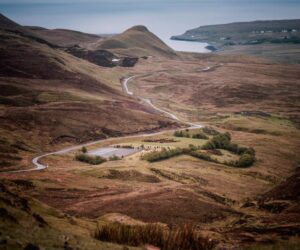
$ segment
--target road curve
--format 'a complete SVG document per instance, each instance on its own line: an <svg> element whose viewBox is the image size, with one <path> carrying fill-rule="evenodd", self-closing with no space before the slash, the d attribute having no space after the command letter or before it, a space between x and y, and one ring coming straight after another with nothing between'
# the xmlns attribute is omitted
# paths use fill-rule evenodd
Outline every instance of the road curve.
<svg viewBox="0 0 300 250"><path fill-rule="evenodd" d="M182 120L172 113L157 107L157 106L154 105L150 99L145 98L137 96L136 97L144 102L155 110L159 112L168 116L174 120L178 121L185 124L189 126L189 128L199 128L203 127L203 125L187 122ZM129 81L136 77L139 77L136 75L127 78L122 81L122 85L124 90L126 94L133 96L134 96L134 94L131 90L130 92L128 85ZM208 66L200 71L204 71L202 72L208 71L212 68Z"/></svg>
<svg viewBox="0 0 300 250"><path fill-rule="evenodd" d="M44 165L40 163L40 159L49 155L64 154L74 150L80 149L82 147L90 146L104 141L103 139L87 143L66 148L58 151L46 153L38 156L32 159L32 163L35 167L33 168L21 170L17 170L4 172L0 172L1 173L18 173L36 171L40 171L45 169L49 166L48 165ZM175 115L168 111L166 111L154 105L150 99L147 99L142 97L136 96L136 97L144 102L155 110L165 115L166 115L175 120L185 124L189 126L188 128L200 128L204 126L202 125L183 121ZM122 82L122 86L126 94L133 96L134 96L134 93L129 90L128 85L129 81L136 77L139 77L136 75L124 79ZM129 136L125 136L121 138L127 138L144 137L158 135L169 131L162 131L160 132L150 133L144 134L140 134ZM211 67L207 67L202 70L203 72L211 69ZM108 138L110 139L105 139L108 140L112 140L117 138ZM168 130L171 131L173 130Z"/></svg>

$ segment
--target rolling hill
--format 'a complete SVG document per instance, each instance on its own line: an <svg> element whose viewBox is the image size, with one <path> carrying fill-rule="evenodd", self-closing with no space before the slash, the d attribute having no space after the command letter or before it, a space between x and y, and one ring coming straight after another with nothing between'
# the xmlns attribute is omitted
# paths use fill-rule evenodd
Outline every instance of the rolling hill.
<svg viewBox="0 0 300 250"><path fill-rule="evenodd" d="M100 40L87 34L63 30L46 30L19 25L1 15L0 35L0 249L148 249L204 249L298 249L300 242L298 235L300 230L299 185L300 65L282 64L259 58L242 55L203 54L174 52L143 26L136 26L118 35ZM33 158L46 167L40 171L12 172L5 171L32 168ZM132 76L129 87L119 81ZM185 128L180 129L176 117L185 123ZM137 61L130 67L122 64L129 60ZM70 147L88 141L95 142L84 146ZM173 120L161 115L162 111L172 115ZM44 155L47 151L57 153ZM143 134L151 131L160 133ZM112 64L117 60L120 64Z"/></svg>
<svg viewBox="0 0 300 250"><path fill-rule="evenodd" d="M139 58L147 58L151 56L166 58L176 58L177 56L175 52L144 26L135 26L118 35L102 37L97 35L83 33L81 32L63 29L57 29L51 30L40 27L20 27L24 30L46 41L59 47L63 47L65 51L75 56L86 60L100 66L109 67L121 66L124 67L133 67L138 62Z"/></svg>
<svg viewBox="0 0 300 250"><path fill-rule="evenodd" d="M187 31L181 35L170 37L174 40L181 40L201 42L205 42L209 43L208 49L215 51L219 54L228 55L248 55L265 58L274 62L281 63L300 63L300 19L295 20L286 20L264 21L242 22L216 25L202 26Z"/></svg>
<svg viewBox="0 0 300 250"><path fill-rule="evenodd" d="M300 43L300 20L289 20L267 21L242 22L217 25L201 26L197 28L186 31L183 35L174 36L170 39L177 40L181 40L196 41L212 43L218 46L235 45L246 45L266 43Z"/></svg>
<svg viewBox="0 0 300 250"><path fill-rule="evenodd" d="M153 110L136 100L125 96L121 90L120 80L122 76L79 58L75 57L61 49L51 46L39 37L35 37L30 31L2 16L0 27L0 80L1 90L0 97L1 123L0 127L1 155L1 169L22 167L22 154L47 150L57 147L64 143L76 143L141 131L154 130L171 124L169 119L153 113Z"/></svg>
<svg viewBox="0 0 300 250"><path fill-rule="evenodd" d="M95 42L103 38L102 37L97 35L84 33L82 32L64 29L54 29L52 30L40 27L32 26L26 26L27 29L31 31L31 32L48 41L54 44L64 47L72 46L78 44Z"/></svg>
<svg viewBox="0 0 300 250"><path fill-rule="evenodd" d="M94 48L108 50L114 53L122 55L131 56L141 57L146 56L154 56L170 58L176 58L177 56L175 52L163 42L155 35L149 31L146 27L139 25L141 26L135 26L129 29L122 33L106 39L94 45Z"/></svg>

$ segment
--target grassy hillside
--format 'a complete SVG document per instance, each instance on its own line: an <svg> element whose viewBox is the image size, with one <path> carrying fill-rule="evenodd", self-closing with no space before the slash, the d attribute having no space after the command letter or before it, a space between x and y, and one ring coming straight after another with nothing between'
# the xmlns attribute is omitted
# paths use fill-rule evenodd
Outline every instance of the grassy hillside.
<svg viewBox="0 0 300 250"><path fill-rule="evenodd" d="M175 54L143 26L138 26L112 38L107 38L106 43L93 42L77 47L76 53L109 50L111 60L118 54L130 57L153 56L139 59L134 67L120 67L104 68L67 53L67 49L47 42L19 25L5 19L3 27L0 31L0 171L32 167L32 158L46 151L53 151L86 141L101 139L96 143L60 154L43 156L38 162L48 167L41 171L10 173L0 172L0 249L135 249L118 245L119 243L149 250L159 247L163 250L211 249L214 245L218 249L299 249L300 212L299 199L299 177L300 71L300 65L275 64L270 61L252 56L181 53ZM184 121L202 124L204 128L188 128L178 131L179 124L159 114L140 100L149 100L156 106L177 116ZM120 78L135 76L130 82L128 89L134 93L134 98L123 94ZM90 154L100 150L110 152L106 161ZM147 136L136 133L160 130L167 130ZM113 157L116 149L121 157ZM124 155L128 148L132 153ZM122 137L128 134L137 134L133 136Z"/></svg>
<svg viewBox="0 0 300 250"><path fill-rule="evenodd" d="M105 49L113 52L118 54L132 56L140 57L145 56L154 56L172 58L176 58L176 53L145 27L143 26L136 26L127 30L123 33L104 40L95 46L99 49Z"/></svg>
<svg viewBox="0 0 300 250"><path fill-rule="evenodd" d="M32 198L22 195L21 189L30 189L35 185L30 181L22 181L10 182L1 180L0 189L0 240L0 249L41 249L83 249L90 250L95 249L111 250L124 249L124 246L101 242L93 237L96 231L97 223L102 221L75 218L60 212ZM139 249L137 248L129 248L132 249Z"/></svg>
<svg viewBox="0 0 300 250"><path fill-rule="evenodd" d="M89 43L98 41L101 37L97 35L84 33L82 32L64 29L55 29L51 30L40 27L28 26L25 27L33 33L54 44L65 47L83 43Z"/></svg>
<svg viewBox="0 0 300 250"><path fill-rule="evenodd" d="M135 100L124 95L121 89L120 79L122 75L75 57L59 49L51 47L47 44L17 32L21 26L11 23L9 32L5 29L0 29L0 54L1 58L0 65L0 82L1 88L0 99L1 121L0 130L1 144L8 148L0 156L1 168L23 166L22 156L15 157L16 152L21 154L27 151L12 146L17 142L34 152L45 150L56 147L64 143L75 143L135 132L153 130L170 125L170 121L166 118L153 113L151 109Z"/></svg>

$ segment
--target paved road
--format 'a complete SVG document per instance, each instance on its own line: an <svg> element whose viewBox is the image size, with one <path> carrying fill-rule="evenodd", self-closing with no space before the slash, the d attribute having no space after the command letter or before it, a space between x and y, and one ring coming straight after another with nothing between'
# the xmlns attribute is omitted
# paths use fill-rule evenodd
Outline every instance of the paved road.
<svg viewBox="0 0 300 250"><path fill-rule="evenodd" d="M188 128L199 128L203 127L203 125L192 123L184 121L179 118L174 114L168 111L162 109L154 105L150 99L145 98L137 96L135 96L150 106L155 110L163 114L168 116L174 120L178 121L187 125L191 127ZM129 81L138 76L131 76L131 77L124 79L122 83L123 87L124 90L126 94L134 96L134 94L131 90L130 92L128 85ZM207 67L201 70L202 72L208 71L212 68L211 67Z"/></svg>
<svg viewBox="0 0 300 250"><path fill-rule="evenodd" d="M102 140L99 140L75 146L69 147L68 148L53 152L43 154L34 158L32 162L35 167L33 168L22 170L11 171L3 172L1 173L17 173L34 171L38 171L46 169L49 165L44 165L40 163L40 159L47 156L51 155L60 154L64 154L74 150L78 150L84 146L90 146L96 144L100 142L103 142L103 138ZM168 111L161 109L154 105L150 99L147 99L142 97L136 96L138 98L143 101L157 111L165 115L166 115L175 120L185 124L189 126L188 128L199 128L203 127L203 125L187 122L182 120L175 115ZM134 93L129 90L128 85L129 81L138 76L132 76L123 80L122 85L124 90L126 94L133 96L134 96ZM159 132L129 136L121 137L124 138L130 138L141 137L141 136L145 137L157 135L167 132L168 131L163 131ZM207 67L202 70L203 72L207 71L211 69L211 67ZM114 138L110 138L109 140L116 139ZM172 130L167 130L170 131L174 131ZM101 150L101 147L100 149L97 150Z"/></svg>

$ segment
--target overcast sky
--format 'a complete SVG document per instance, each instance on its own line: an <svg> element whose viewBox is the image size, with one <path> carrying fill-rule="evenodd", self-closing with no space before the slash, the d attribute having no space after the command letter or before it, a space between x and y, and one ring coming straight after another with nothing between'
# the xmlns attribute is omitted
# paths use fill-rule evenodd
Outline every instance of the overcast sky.
<svg viewBox="0 0 300 250"><path fill-rule="evenodd" d="M25 25L43 26L49 28L65 28L79 30L84 32L97 33L118 33L134 25L143 24L164 39L172 35L180 34L189 29L204 25L241 21L300 18L300 0L59 0L0 0L0 12L19 23Z"/></svg>

